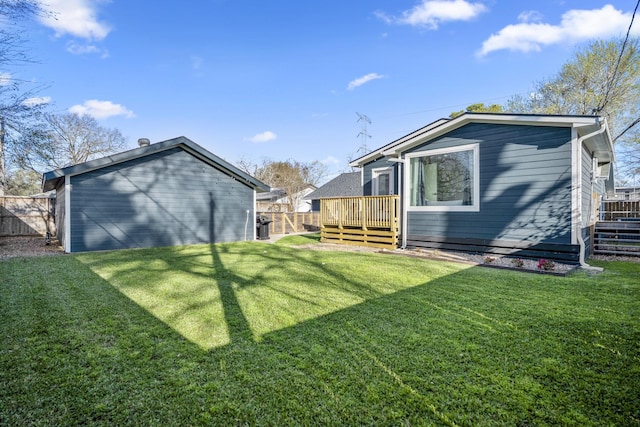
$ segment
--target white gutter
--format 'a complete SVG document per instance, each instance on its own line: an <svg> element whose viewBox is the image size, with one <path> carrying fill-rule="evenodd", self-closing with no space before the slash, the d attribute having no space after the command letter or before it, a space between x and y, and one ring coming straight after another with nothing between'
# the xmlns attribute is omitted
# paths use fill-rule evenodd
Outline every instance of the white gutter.
<svg viewBox="0 0 640 427"><path fill-rule="evenodd" d="M594 272L602 272L603 268L592 266L586 263L584 258L584 254L586 246L582 236L581 224L582 220L582 209L580 209L580 224L577 220L574 225L574 231L580 247L579 260L580 268ZM577 143L577 150L578 150L576 159L580 159L579 165L582 165L582 145L584 141L595 136L605 132L607 129L606 121L605 124L600 126L598 130L578 138ZM579 182L579 187L578 191L581 191L582 182ZM593 183L593 176L590 181ZM582 197L581 193L579 197Z"/></svg>

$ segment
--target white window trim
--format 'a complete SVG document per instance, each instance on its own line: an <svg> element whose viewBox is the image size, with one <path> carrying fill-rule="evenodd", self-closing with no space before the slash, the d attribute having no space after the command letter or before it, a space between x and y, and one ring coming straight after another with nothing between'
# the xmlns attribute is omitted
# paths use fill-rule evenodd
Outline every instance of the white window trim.
<svg viewBox="0 0 640 427"><path fill-rule="evenodd" d="M405 193L404 200L408 212L480 212L480 170L479 143L452 147L407 153L406 156L405 181L407 184L404 189ZM411 165L411 159L414 158L444 154L471 150L473 153L473 160L474 164L473 177L474 188L473 189L473 205L463 206L411 206L410 201L411 185L410 187Z"/></svg>
<svg viewBox="0 0 640 427"><path fill-rule="evenodd" d="M69 175L65 175L64 204L65 202L64 213L64 251L67 253L71 253L72 248L71 247L72 230L71 227L71 205L72 189L71 178Z"/></svg>
<svg viewBox="0 0 640 427"><path fill-rule="evenodd" d="M383 168L378 168L372 169L372 195L379 196L379 191L378 176L384 174L389 174L389 195L395 194L394 190L395 186L394 177L394 169L391 167L385 167Z"/></svg>

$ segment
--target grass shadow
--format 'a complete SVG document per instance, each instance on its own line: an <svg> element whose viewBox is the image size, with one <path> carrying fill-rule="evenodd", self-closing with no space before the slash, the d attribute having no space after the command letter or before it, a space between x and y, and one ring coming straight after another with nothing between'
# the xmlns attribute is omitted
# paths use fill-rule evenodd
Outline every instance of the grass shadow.
<svg viewBox="0 0 640 427"><path fill-rule="evenodd" d="M323 268L334 269L354 282L366 279L376 292L368 298L297 320L289 326L264 331L259 340L241 339L203 351L118 291L112 280L124 280L122 273L111 269L112 279L105 281L106 265L115 266L133 257L112 258L113 254L86 255L81 263L74 257L38 260L36 270L26 259L0 264L0 273L9 279L1 288L0 318L6 340L0 354L0 420L10 425L46 419L53 424L145 424L394 425L403 424L456 425L500 424L505 425L567 424L574 425L632 424L638 413L640 371L636 363L640 287L635 279L640 272L638 267L623 269L610 266L599 276L576 275L569 278L543 277L480 268L452 269L400 288L375 288L391 278L377 279L371 265L382 260L397 278L442 266L439 262L366 256L354 259L365 263L370 275L361 280L342 254L306 254L291 248L277 248L265 254L249 245L218 245L214 256L207 245L194 251L190 248L173 250L181 279L168 287L214 274L241 282L250 280L252 270L240 258L271 260L257 274L260 279L253 286L230 286L232 301L223 302L228 317L239 316L249 324L237 326L239 334L255 328L256 314L248 298L270 305L263 292L291 301L291 310L327 292L325 287L316 294L296 288L281 288L270 271L272 265L287 268L300 256L306 269L313 258L319 275ZM156 280L175 268L158 252L150 251L135 264L143 268L137 276ZM199 292L220 285L202 281ZM101 278L90 269L102 270Z"/></svg>
<svg viewBox="0 0 640 427"><path fill-rule="evenodd" d="M202 348L212 348L242 340L259 340L264 334L374 298L423 283L425 279L450 274L463 267L441 265L426 272L416 269L416 264L408 259L389 264L373 260L378 254L372 254L307 251L284 245L266 245L257 241L232 244L198 245L183 247L162 248L79 255L81 260L128 296Z"/></svg>

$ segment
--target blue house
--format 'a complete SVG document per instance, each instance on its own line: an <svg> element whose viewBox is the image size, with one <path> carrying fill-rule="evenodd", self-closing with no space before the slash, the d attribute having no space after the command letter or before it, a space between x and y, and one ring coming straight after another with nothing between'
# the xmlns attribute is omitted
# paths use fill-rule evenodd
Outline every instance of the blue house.
<svg viewBox="0 0 640 427"><path fill-rule="evenodd" d="M467 113L453 119L440 119L353 161L350 166L361 168L364 195L399 194L401 204L400 233L403 247L419 247L548 258L580 262L589 254L592 227L596 221L600 195L613 191L613 172L614 150L606 119L595 116L530 115Z"/></svg>
<svg viewBox="0 0 640 427"><path fill-rule="evenodd" d="M43 191L56 190L56 220L57 236L66 252L90 251L250 240L255 239L256 193L269 191L269 187L183 136L149 145L141 143L139 148L65 168L48 172L43 175Z"/></svg>

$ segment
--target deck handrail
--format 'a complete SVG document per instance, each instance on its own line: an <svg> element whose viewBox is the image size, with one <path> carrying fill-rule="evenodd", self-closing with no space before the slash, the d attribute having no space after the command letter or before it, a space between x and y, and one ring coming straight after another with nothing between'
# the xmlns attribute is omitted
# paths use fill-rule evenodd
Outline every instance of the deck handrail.
<svg viewBox="0 0 640 427"><path fill-rule="evenodd" d="M623 219L640 219L640 200L603 200L601 203L600 216L600 220L612 221Z"/></svg>
<svg viewBox="0 0 640 427"><path fill-rule="evenodd" d="M390 229L398 227L399 199L399 195L389 195L385 196L370 196L348 197L325 198L321 199L321 212L320 221L322 226L337 226L338 228L351 227L357 227L365 230L371 228Z"/></svg>

